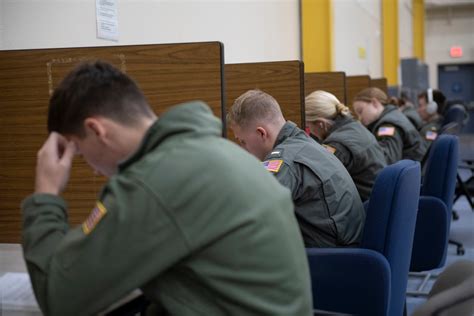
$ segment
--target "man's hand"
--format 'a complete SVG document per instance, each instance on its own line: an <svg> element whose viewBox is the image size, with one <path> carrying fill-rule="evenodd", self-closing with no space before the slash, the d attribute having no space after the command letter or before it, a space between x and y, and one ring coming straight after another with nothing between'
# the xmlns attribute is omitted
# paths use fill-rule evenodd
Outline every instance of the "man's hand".
<svg viewBox="0 0 474 316"><path fill-rule="evenodd" d="M35 193L46 193L58 195L63 191L68 181L73 158L76 152L76 147L74 143L67 140L66 138L55 132L52 132L49 136L46 141L38 152L37 157Z"/></svg>

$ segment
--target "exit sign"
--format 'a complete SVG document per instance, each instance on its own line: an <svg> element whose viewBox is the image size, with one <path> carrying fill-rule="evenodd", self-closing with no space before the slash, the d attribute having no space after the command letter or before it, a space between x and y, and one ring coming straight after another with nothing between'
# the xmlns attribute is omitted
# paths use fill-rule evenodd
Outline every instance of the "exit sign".
<svg viewBox="0 0 474 316"><path fill-rule="evenodd" d="M462 46L452 46L450 49L450 56L453 58L458 58L463 56Z"/></svg>

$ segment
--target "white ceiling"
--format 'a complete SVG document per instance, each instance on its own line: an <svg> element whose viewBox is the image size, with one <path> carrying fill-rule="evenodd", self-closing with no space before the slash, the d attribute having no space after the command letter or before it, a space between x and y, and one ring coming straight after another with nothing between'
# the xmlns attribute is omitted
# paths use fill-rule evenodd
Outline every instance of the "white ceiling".
<svg viewBox="0 0 474 316"><path fill-rule="evenodd" d="M457 7L460 6L474 6L474 0L425 0L425 5L427 9L434 8Z"/></svg>

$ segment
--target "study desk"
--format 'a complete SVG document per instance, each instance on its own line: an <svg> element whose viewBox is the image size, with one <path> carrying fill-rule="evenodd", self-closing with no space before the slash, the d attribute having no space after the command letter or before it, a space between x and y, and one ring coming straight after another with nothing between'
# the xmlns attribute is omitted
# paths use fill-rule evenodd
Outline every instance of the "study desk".
<svg viewBox="0 0 474 316"><path fill-rule="evenodd" d="M23 259L22 249L20 244L0 244L0 278L4 276L7 273L27 273L26 265ZM15 307L15 311L10 307L3 306L2 301L2 293L4 289L0 288L0 316L39 316L43 315L39 309L39 307L35 308L31 308L30 306L21 306ZM98 315L104 315L122 305L141 295L141 291L137 289L133 291L122 299L113 304Z"/></svg>
<svg viewBox="0 0 474 316"><path fill-rule="evenodd" d="M27 273L26 265L23 259L21 245L17 244L0 244L0 279L7 273ZM4 298L6 297L6 288L0 288L0 315L5 316L41 316L42 314L37 306L23 305L15 305L14 307L6 306ZM0 287L3 287L1 283Z"/></svg>

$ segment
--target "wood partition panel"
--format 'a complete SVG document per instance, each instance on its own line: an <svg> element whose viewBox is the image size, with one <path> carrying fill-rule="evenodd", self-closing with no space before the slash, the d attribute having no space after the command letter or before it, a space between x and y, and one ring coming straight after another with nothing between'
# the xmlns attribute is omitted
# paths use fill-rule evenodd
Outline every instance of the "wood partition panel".
<svg viewBox="0 0 474 316"><path fill-rule="evenodd" d="M186 101L199 99L208 103L218 118L223 116L223 46L220 42L148 45L32 50L0 51L0 237L0 243L16 243L20 241L21 218L20 209L21 200L33 191L36 159L36 153L47 136L46 125L48 102L51 93L68 71L82 60L101 59L111 62L132 77L144 92L148 100L158 115L164 112L173 105ZM69 206L69 219L72 226L80 223L86 218L92 208L105 179L94 174L82 159L75 158L69 184L64 196Z"/></svg>
<svg viewBox="0 0 474 316"><path fill-rule="evenodd" d="M344 72L317 72L315 73L305 73L305 96L317 90L323 90L331 93L336 96L341 103L346 104L346 78Z"/></svg>
<svg viewBox="0 0 474 316"><path fill-rule="evenodd" d="M300 128L304 128L304 74L303 63L299 61L283 61L279 62L271 62L251 63L229 64L225 64L225 84L226 100L227 110L231 107L236 98L245 92L252 89L259 89L273 96L279 104L286 119L295 122ZM229 139L233 139L233 133L228 130Z"/></svg>
<svg viewBox="0 0 474 316"><path fill-rule="evenodd" d="M352 105L355 95L364 89L370 87L370 77L367 75L362 75L358 76L347 76L346 79L346 95L347 105L351 110L352 111L353 110Z"/></svg>
<svg viewBox="0 0 474 316"><path fill-rule="evenodd" d="M373 78L375 79L370 79L370 85L371 87L375 87L380 89L383 91L388 95L388 86L387 79L385 78Z"/></svg>

